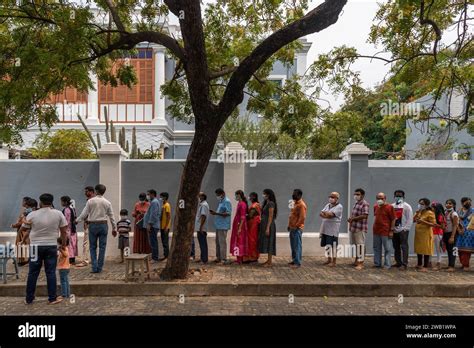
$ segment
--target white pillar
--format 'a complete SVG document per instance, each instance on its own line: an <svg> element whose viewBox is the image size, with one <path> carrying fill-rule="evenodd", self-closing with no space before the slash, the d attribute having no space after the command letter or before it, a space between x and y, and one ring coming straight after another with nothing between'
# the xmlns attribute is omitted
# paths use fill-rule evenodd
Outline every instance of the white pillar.
<svg viewBox="0 0 474 348"><path fill-rule="evenodd" d="M85 119L86 124L99 124L98 115L98 87L99 89L97 75L91 71L89 72L89 76L95 89L90 88L88 91L88 99L87 108L88 106L87 114L88 116L86 120Z"/></svg>
<svg viewBox="0 0 474 348"><path fill-rule="evenodd" d="M226 195L230 200L233 207L232 216L232 220L235 214L235 208L237 203L234 196L235 191L245 189L245 167L244 156L245 150L239 142L231 142L225 147L222 159L224 164L224 178L223 182Z"/></svg>
<svg viewBox="0 0 474 348"><path fill-rule="evenodd" d="M111 202L114 213L115 220L118 221L120 218L119 212L121 208L122 173L121 169L122 165L121 164L122 160L126 158L126 154L117 143L106 143L98 151L100 161L99 174L100 183L106 186L106 192L104 196ZM117 238L112 237L110 222L109 225L109 233L107 239L106 257L119 256L119 251L117 248Z"/></svg>
<svg viewBox="0 0 474 348"><path fill-rule="evenodd" d="M166 125L167 123L165 117L165 100L164 96L161 91L161 87L165 82L165 48L162 46L156 46L153 48L154 58L154 118L152 122L154 124L159 124Z"/></svg>
<svg viewBox="0 0 474 348"><path fill-rule="evenodd" d="M8 160L9 158L9 151L7 147L2 147L1 143L0 145L0 160Z"/></svg>

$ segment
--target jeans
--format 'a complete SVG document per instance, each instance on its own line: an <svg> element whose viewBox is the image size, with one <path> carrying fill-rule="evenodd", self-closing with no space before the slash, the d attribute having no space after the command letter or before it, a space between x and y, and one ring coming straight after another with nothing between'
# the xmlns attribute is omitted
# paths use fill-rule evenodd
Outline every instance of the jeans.
<svg viewBox="0 0 474 348"><path fill-rule="evenodd" d="M105 222L102 224L89 224L89 238L90 250L92 269L93 272L101 272L104 264L106 247L107 242L108 226ZM99 245L99 254L97 259L97 241Z"/></svg>
<svg viewBox="0 0 474 348"><path fill-rule="evenodd" d="M398 266L408 266L409 247L408 242L409 231L405 230L393 234L393 238L392 240L393 244L395 261Z"/></svg>
<svg viewBox="0 0 474 348"><path fill-rule="evenodd" d="M375 266L380 267L383 265L381 264L382 258L382 246L384 250L384 265L387 269L391 267L391 258L393 246L392 242L388 236L382 236L374 233L373 238L374 260Z"/></svg>
<svg viewBox="0 0 474 348"><path fill-rule="evenodd" d="M166 259L169 255L169 229L161 229L160 232L161 239L163 247L164 256Z"/></svg>
<svg viewBox="0 0 474 348"><path fill-rule="evenodd" d="M59 271L61 288L62 296L65 298L69 298L70 296L69 274L70 270L68 269L60 269Z"/></svg>
<svg viewBox="0 0 474 348"><path fill-rule="evenodd" d="M35 294L37 281L43 262L45 270L47 283L48 299L49 302L56 300L57 296L56 292L57 290L56 268L57 264L57 246L38 246L37 255L35 262L30 256L29 267L26 288L26 302L31 303L35 298Z"/></svg>
<svg viewBox="0 0 474 348"><path fill-rule="evenodd" d="M227 257L226 258L227 252L227 234L228 230L218 229L216 229L216 256L217 260L224 261L226 261Z"/></svg>
<svg viewBox="0 0 474 348"><path fill-rule="evenodd" d="M292 258L292 262L296 265L301 265L302 257L302 230L297 228L295 229L290 229L289 235L290 241L291 250Z"/></svg>
<svg viewBox="0 0 474 348"><path fill-rule="evenodd" d="M207 232L204 231L200 232L198 230L197 234L200 250L200 259L203 263L207 263L208 261L208 251L207 236Z"/></svg>
<svg viewBox="0 0 474 348"><path fill-rule="evenodd" d="M148 232L150 246L152 251L152 260L158 261L159 260L158 237L157 239L158 229L156 228L151 227L149 234Z"/></svg>
<svg viewBox="0 0 474 348"><path fill-rule="evenodd" d="M450 237L451 239L452 232L447 232L443 233L443 240L446 247L448 258L448 266L451 267L455 267L455 262L456 258L454 254L454 252L455 240L453 244L450 244L449 241Z"/></svg>

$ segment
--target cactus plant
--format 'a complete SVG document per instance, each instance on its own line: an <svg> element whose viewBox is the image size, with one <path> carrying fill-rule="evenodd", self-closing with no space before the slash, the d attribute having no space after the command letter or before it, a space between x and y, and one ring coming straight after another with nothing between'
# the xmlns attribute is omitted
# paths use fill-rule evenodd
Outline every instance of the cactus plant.
<svg viewBox="0 0 474 348"><path fill-rule="evenodd" d="M110 138L112 143L117 143L117 138L116 129L114 125L113 121L110 121L110 128L111 138Z"/></svg>
<svg viewBox="0 0 474 348"><path fill-rule="evenodd" d="M102 146L101 145L101 141L99 133L96 133L97 142L97 146L99 150Z"/></svg>
<svg viewBox="0 0 474 348"><path fill-rule="evenodd" d="M99 147L100 148L94 140L94 139L91 133L81 116L79 114L77 115L81 123L89 138L92 144L95 149L96 153Z"/></svg>
<svg viewBox="0 0 474 348"><path fill-rule="evenodd" d="M106 129L105 127L106 142L109 143L110 143L111 140L109 134L109 121L107 107L104 106L104 113L105 123Z"/></svg>

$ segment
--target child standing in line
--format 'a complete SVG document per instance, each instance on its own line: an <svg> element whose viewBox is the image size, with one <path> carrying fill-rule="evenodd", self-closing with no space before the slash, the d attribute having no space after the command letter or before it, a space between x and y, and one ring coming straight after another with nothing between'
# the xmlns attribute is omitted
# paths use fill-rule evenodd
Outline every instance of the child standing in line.
<svg viewBox="0 0 474 348"><path fill-rule="evenodd" d="M128 212L125 208L120 211L120 219L117 224L117 231L119 235L118 246L121 252L121 259L120 263L124 263L124 252L125 248L129 248L129 234L131 230L131 221L128 217ZM117 233L113 236L116 237Z"/></svg>
<svg viewBox="0 0 474 348"><path fill-rule="evenodd" d="M60 236L57 240L58 244L58 259L57 268L59 272L61 288L62 296L64 298L69 298L70 296L69 273L70 271L69 252L68 248L69 244L69 237L66 241L66 246L62 246L62 239Z"/></svg>

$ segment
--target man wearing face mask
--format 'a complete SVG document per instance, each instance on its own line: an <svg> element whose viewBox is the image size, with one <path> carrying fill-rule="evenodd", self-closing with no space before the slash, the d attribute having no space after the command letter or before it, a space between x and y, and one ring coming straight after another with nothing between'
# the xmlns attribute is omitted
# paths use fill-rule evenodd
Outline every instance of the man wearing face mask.
<svg viewBox="0 0 474 348"><path fill-rule="evenodd" d="M396 218L395 223L395 227L392 241L394 250L394 255L396 263L394 266L402 270L406 270L408 266L408 258L409 252L408 237L413 221L413 211L411 206L405 202L405 194L403 190L395 190L394 195L395 201L392 205L394 209Z"/></svg>
<svg viewBox="0 0 474 348"><path fill-rule="evenodd" d="M392 205L386 202L386 196L382 191L376 195L377 204L374 207L374 215L375 217L373 225L373 237L374 259L374 267L378 268L382 267L382 247L384 250L384 267L389 270L391 266L391 258L393 247L392 239L395 226L396 217L394 209Z"/></svg>
<svg viewBox="0 0 474 348"><path fill-rule="evenodd" d="M214 222L216 231L216 258L215 263L227 263L227 233L230 228L231 224L231 220L232 206L230 200L226 196L224 190L220 188L215 190L216 197L218 201L218 206L217 211L210 210L210 214L215 216Z"/></svg>
<svg viewBox="0 0 474 348"><path fill-rule="evenodd" d="M329 259L324 264L332 267L336 266L336 260L338 240L339 231L343 212L343 206L338 201L340 196L338 192L331 192L329 196L329 202L323 209L320 214L322 221L320 230L321 246L325 248L325 253Z"/></svg>
<svg viewBox="0 0 474 348"><path fill-rule="evenodd" d="M355 203L352 210L351 215L348 220L350 232L350 244L356 246L356 255L354 265L357 270L363 269L363 264L365 256L365 240L368 229L368 219L370 204L364 199L365 195L365 191L361 188L357 188L354 193L354 197Z"/></svg>

